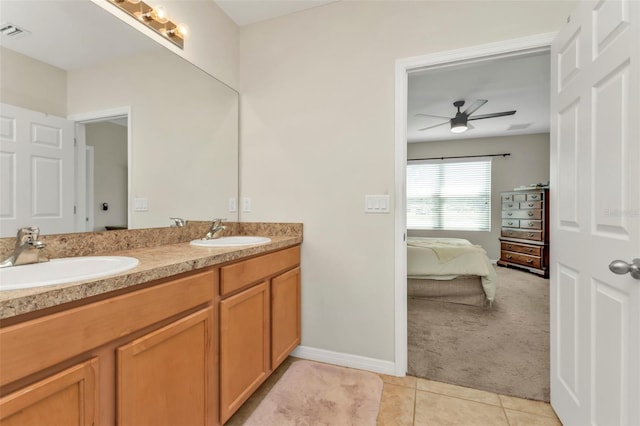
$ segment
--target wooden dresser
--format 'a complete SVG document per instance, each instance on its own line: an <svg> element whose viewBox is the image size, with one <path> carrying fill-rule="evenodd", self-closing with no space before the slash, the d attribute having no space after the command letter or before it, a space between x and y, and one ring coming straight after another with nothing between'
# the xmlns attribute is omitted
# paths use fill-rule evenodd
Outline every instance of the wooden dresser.
<svg viewBox="0 0 640 426"><path fill-rule="evenodd" d="M549 222L548 189L531 189L533 190L506 192L501 193L502 206L501 223L501 256L498 265L503 266L510 266L524 269L548 278L549 241L548 222Z"/></svg>

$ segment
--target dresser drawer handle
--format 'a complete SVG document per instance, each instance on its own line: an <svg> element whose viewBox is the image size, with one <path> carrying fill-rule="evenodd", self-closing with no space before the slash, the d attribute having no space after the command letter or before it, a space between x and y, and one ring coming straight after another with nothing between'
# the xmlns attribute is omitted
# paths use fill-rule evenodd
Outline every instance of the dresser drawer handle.
<svg viewBox="0 0 640 426"><path fill-rule="evenodd" d="M534 205L534 203L529 203L528 205L529 207L533 207Z"/></svg>
<svg viewBox="0 0 640 426"><path fill-rule="evenodd" d="M533 215L534 217L534 213L532 212L528 212L528 216L532 217Z"/></svg>
<svg viewBox="0 0 640 426"><path fill-rule="evenodd" d="M532 247L531 249L530 247L527 251L528 253L532 253L533 251Z"/></svg>
<svg viewBox="0 0 640 426"><path fill-rule="evenodd" d="M539 197L536 195L531 195L531 199L536 199Z"/></svg>
<svg viewBox="0 0 640 426"><path fill-rule="evenodd" d="M507 260L508 259L511 259L513 257L510 255L506 255Z"/></svg>
<svg viewBox="0 0 640 426"><path fill-rule="evenodd" d="M508 207L513 207L513 204L508 204Z"/></svg>
<svg viewBox="0 0 640 426"><path fill-rule="evenodd" d="M509 221L511 222L508 222L509 225L513 225L513 222Z"/></svg>
<svg viewBox="0 0 640 426"><path fill-rule="evenodd" d="M514 213L510 212L506 214L509 216L512 216L513 214Z"/></svg>
<svg viewBox="0 0 640 426"><path fill-rule="evenodd" d="M533 222L529 222L529 226L531 226L531 227L535 225L535 223Z"/></svg>
<svg viewBox="0 0 640 426"><path fill-rule="evenodd" d="M508 249L511 249L512 247L512 245L506 245L507 250Z"/></svg>
<svg viewBox="0 0 640 426"><path fill-rule="evenodd" d="M533 264L533 260L531 259L527 259L527 263L531 264L532 262Z"/></svg>
<svg viewBox="0 0 640 426"><path fill-rule="evenodd" d="M532 237L536 234L532 233L528 233L528 235L527 233L528 237Z"/></svg>

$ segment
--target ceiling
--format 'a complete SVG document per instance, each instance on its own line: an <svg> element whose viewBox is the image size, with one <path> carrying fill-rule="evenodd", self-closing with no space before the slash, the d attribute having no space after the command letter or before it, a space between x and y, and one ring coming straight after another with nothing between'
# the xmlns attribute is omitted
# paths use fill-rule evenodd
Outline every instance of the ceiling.
<svg viewBox="0 0 640 426"><path fill-rule="evenodd" d="M335 0L214 0L219 7L239 26L243 26L262 21L320 6L337 1Z"/></svg>
<svg viewBox="0 0 640 426"><path fill-rule="evenodd" d="M407 115L408 143L421 142L542 133L549 132L550 57L548 53L512 58L506 58L414 72L408 75L408 104ZM449 123L431 130L419 131L418 129L446 122L446 119L416 116L419 113L450 117L454 117L457 110L453 105L453 101L462 100L466 101L462 111L479 99L489 100L486 104L470 116L513 110L517 111L514 115L502 117L469 121L475 128L462 133L451 133Z"/></svg>
<svg viewBox="0 0 640 426"><path fill-rule="evenodd" d="M10 23L28 31L15 37L8 37L4 35L0 38L0 45L65 70L77 69L96 64L111 58L162 48L163 47L148 37L140 37L139 31L109 14L91 2L73 1L0 1L1 24ZM38 11L34 13L34 5L37 5Z"/></svg>

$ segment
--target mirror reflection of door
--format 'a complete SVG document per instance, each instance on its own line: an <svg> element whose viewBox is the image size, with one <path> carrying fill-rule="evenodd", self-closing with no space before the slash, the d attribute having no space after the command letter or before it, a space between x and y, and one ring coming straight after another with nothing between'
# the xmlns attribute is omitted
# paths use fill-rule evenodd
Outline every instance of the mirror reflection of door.
<svg viewBox="0 0 640 426"><path fill-rule="evenodd" d="M93 121L85 124L85 142L88 151L92 151L92 155L87 156L86 172L87 178L87 224L93 228L86 230L100 231L127 228L127 191L128 173L127 154L128 150L127 133L127 117L117 117L101 121Z"/></svg>

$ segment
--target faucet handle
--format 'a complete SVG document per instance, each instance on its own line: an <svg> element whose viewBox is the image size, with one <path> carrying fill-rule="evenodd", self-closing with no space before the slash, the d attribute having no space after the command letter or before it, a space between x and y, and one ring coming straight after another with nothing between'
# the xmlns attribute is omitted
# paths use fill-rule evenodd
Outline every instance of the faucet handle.
<svg viewBox="0 0 640 426"><path fill-rule="evenodd" d="M184 227L186 223L187 222L183 219L178 217L171 217L170 220L174 221L174 226L179 227Z"/></svg>

